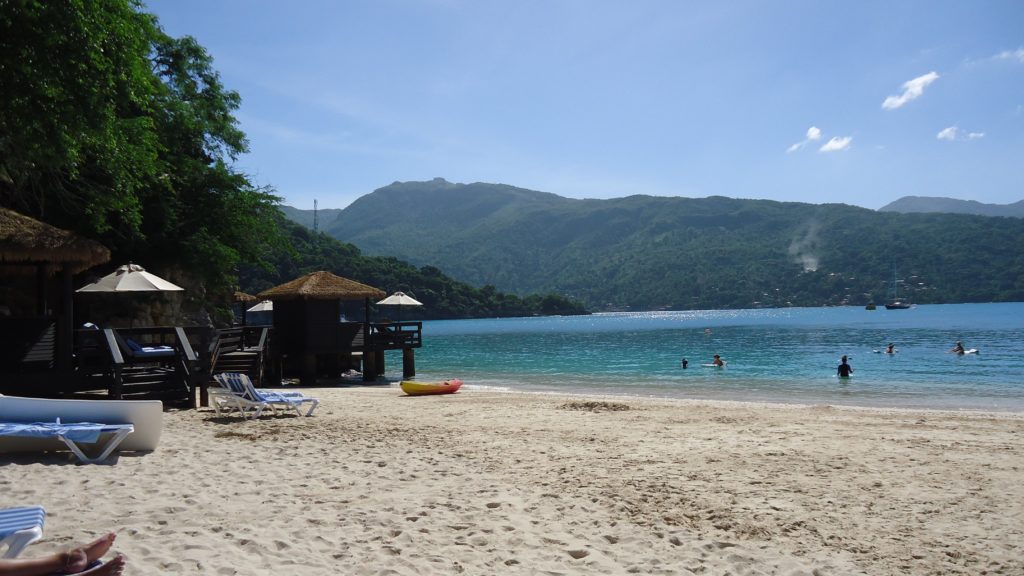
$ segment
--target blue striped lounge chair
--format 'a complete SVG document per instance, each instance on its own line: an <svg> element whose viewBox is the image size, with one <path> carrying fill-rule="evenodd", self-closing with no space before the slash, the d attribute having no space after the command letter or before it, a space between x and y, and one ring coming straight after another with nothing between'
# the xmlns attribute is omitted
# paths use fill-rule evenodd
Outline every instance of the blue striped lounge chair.
<svg viewBox="0 0 1024 576"><path fill-rule="evenodd" d="M74 455L83 463L98 463L107 459L124 439L135 430L133 424L109 424L90 422L72 422L62 423L58 417L55 422L0 422L0 436L31 438L56 438L63 442ZM88 456L82 448L83 444L96 444L98 456ZM105 436L105 442L99 441Z"/></svg>
<svg viewBox="0 0 1024 576"><path fill-rule="evenodd" d="M0 509L0 550L6 549L0 557L5 558L15 558L28 545L41 538L45 521L46 512L42 506L26 506Z"/></svg>
<svg viewBox="0 0 1024 576"><path fill-rule="evenodd" d="M227 373L216 374L215 378L221 387L231 391L234 396L242 399L244 404L255 407L259 406L268 407L276 414L277 408L293 409L300 416L311 416L318 405L319 400L297 392L281 392L265 389L256 389L248 375L241 373ZM303 415L302 404L310 404L308 409Z"/></svg>

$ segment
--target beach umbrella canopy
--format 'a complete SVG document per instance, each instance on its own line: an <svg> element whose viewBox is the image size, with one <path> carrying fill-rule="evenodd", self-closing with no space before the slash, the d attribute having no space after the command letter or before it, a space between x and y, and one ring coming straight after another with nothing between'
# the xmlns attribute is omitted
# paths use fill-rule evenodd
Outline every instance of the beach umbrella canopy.
<svg viewBox="0 0 1024 576"><path fill-rule="evenodd" d="M247 309L246 312L273 312L273 301L265 300Z"/></svg>
<svg viewBox="0 0 1024 576"><path fill-rule="evenodd" d="M401 309L402 306L422 306L422 303L407 295L403 292L399 291L377 302L378 305L392 305L398 307L398 313L397 317L400 321Z"/></svg>
<svg viewBox="0 0 1024 576"><path fill-rule="evenodd" d="M407 295L403 292L399 291L377 302L378 305L416 306L422 306L422 303Z"/></svg>
<svg viewBox="0 0 1024 576"><path fill-rule="evenodd" d="M146 272L141 266L134 264L127 264L119 267L112 273L77 290L81 293L96 292L108 293L119 292L152 292L183 291L184 289L153 274Z"/></svg>

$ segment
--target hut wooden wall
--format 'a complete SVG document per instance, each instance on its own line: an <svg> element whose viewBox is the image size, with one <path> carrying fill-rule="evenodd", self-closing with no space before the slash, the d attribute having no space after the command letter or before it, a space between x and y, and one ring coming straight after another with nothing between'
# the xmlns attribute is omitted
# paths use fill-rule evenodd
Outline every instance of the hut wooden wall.
<svg viewBox="0 0 1024 576"><path fill-rule="evenodd" d="M274 300L274 320L275 336L282 351L286 354L314 354L337 353L343 345L346 349L351 342L339 343L339 317L341 310L339 300L315 300L298 299L294 300Z"/></svg>

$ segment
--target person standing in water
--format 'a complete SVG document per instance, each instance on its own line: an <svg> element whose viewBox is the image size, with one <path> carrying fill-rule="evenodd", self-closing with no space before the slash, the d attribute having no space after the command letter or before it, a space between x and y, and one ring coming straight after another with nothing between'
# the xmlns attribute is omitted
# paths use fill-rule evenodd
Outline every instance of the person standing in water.
<svg viewBox="0 0 1024 576"><path fill-rule="evenodd" d="M846 378L850 377L854 370L848 363L848 359L845 354L841 359L841 363L838 367L837 371L839 378Z"/></svg>
<svg viewBox="0 0 1024 576"><path fill-rule="evenodd" d="M893 343L889 343L886 349L886 353L889 354L894 354L895 352L894 344Z"/></svg>
<svg viewBox="0 0 1024 576"><path fill-rule="evenodd" d="M723 367L725 363L721 357L717 354L715 354L713 358L713 360L712 364L717 367Z"/></svg>
<svg viewBox="0 0 1024 576"><path fill-rule="evenodd" d="M955 346L949 351L950 353L961 354L961 355L965 353L965 351L964 346L963 346L961 341L957 341Z"/></svg>

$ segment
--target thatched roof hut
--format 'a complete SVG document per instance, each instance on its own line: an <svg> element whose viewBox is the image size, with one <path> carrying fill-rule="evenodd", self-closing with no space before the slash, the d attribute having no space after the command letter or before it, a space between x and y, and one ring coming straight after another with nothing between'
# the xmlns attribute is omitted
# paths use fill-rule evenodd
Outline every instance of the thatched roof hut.
<svg viewBox="0 0 1024 576"><path fill-rule="evenodd" d="M274 301L273 322L277 352L287 357L284 370L299 371L302 382L315 381L318 366L332 366L331 371L335 373L341 356L350 357L354 348L361 348L369 339L370 299L381 299L386 293L382 290L340 277L326 271L317 271L260 293L259 298ZM363 322L348 321L341 302L342 301L364 300Z"/></svg>
<svg viewBox="0 0 1024 576"><path fill-rule="evenodd" d="M72 275L111 260L110 252L104 245L0 206L0 277L5 279L0 285L0 381L16 381L5 377L4 373L20 374L26 371L57 371L54 381L66 380L66 373L71 370L73 359L73 304ZM28 389L15 388L18 393L30 395L35 393ZM23 360L30 356L34 361L27 363Z"/></svg>
<svg viewBox="0 0 1024 576"><path fill-rule="evenodd" d="M110 260L110 250L99 243L79 236L69 231L57 228L9 209L0 207L0 265L0 275L33 273L41 266L49 273L63 268L72 273L77 273Z"/></svg>
<svg viewBox="0 0 1024 576"><path fill-rule="evenodd" d="M384 291L355 281L340 277L326 271L317 271L259 293L259 298L267 300L292 300L296 299L319 300L358 300L366 298L382 298L387 295Z"/></svg>

